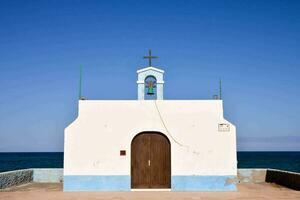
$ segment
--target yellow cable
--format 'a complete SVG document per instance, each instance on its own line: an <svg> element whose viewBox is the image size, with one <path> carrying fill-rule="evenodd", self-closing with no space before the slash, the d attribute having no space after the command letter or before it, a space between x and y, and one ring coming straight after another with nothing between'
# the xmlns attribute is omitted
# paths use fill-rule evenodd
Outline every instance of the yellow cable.
<svg viewBox="0 0 300 200"><path fill-rule="evenodd" d="M183 147L190 148L186 145L184 145L179 142L172 136L167 127L163 119L160 111L159 110L156 99L154 102L155 102L155 106L158 113L161 121L167 133L174 142Z"/></svg>

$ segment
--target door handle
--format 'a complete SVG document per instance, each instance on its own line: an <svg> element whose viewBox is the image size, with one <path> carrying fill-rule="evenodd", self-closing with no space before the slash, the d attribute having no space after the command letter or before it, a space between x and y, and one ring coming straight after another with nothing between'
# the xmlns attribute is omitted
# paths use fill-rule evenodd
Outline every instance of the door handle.
<svg viewBox="0 0 300 200"><path fill-rule="evenodd" d="M150 158L148 161L148 166L152 165L151 164Z"/></svg>

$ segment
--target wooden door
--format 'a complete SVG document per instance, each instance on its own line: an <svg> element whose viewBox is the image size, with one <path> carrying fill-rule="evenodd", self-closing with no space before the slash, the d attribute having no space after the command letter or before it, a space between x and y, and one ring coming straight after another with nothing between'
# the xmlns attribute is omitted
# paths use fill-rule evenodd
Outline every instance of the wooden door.
<svg viewBox="0 0 300 200"><path fill-rule="evenodd" d="M131 187L134 188L149 188L150 182L150 175L148 163L149 162L150 148L150 135L148 134L140 134L133 139L131 146Z"/></svg>
<svg viewBox="0 0 300 200"><path fill-rule="evenodd" d="M150 168L150 173L151 177L150 181L151 188L170 188L171 186L171 163L170 148L170 144L168 139L164 136L160 134L151 134L150 141L150 159L151 163Z"/></svg>
<svg viewBox="0 0 300 200"><path fill-rule="evenodd" d="M171 167L170 142L166 137L161 134L157 133L152 133L148 132L137 135L133 140L131 146L131 188L171 188Z"/></svg>

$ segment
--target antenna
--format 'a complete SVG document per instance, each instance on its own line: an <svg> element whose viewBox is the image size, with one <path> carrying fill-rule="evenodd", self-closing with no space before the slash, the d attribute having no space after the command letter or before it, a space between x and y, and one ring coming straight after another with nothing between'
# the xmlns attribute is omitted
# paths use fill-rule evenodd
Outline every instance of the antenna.
<svg viewBox="0 0 300 200"><path fill-rule="evenodd" d="M80 74L79 87L79 100L83 99L82 98L82 68L83 68L81 64L80 67Z"/></svg>
<svg viewBox="0 0 300 200"><path fill-rule="evenodd" d="M220 77L219 79L219 98L221 101L222 97L222 81Z"/></svg>

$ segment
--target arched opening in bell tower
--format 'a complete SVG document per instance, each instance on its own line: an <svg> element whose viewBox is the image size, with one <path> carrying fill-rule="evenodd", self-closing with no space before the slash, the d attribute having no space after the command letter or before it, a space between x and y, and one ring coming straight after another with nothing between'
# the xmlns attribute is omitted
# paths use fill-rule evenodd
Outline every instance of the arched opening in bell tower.
<svg viewBox="0 0 300 200"><path fill-rule="evenodd" d="M157 81L155 77L156 76L150 75L145 78L145 86L144 90L145 100L156 100L157 98Z"/></svg>

